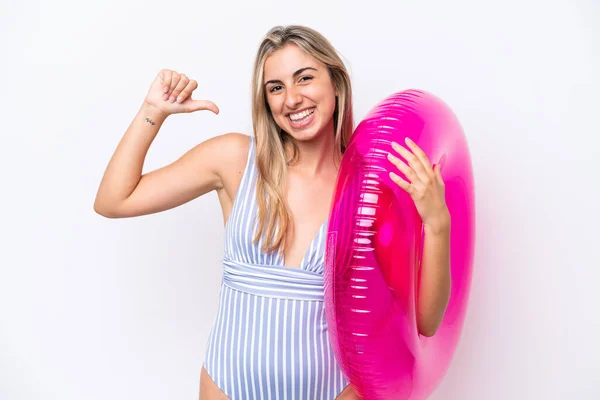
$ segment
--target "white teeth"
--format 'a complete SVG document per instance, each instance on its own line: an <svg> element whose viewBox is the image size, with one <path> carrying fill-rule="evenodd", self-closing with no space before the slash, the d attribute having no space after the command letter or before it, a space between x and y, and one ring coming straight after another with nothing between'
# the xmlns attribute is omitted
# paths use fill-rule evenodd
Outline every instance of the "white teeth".
<svg viewBox="0 0 600 400"><path fill-rule="evenodd" d="M294 121L297 121L307 117L313 113L315 109L314 108L312 109L303 111L303 112L298 113L294 114L290 114L290 119Z"/></svg>

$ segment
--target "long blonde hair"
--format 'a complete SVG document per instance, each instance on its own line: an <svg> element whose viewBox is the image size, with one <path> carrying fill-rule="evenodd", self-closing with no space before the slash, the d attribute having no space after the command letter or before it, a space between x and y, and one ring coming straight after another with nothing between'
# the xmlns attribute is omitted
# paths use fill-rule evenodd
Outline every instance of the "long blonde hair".
<svg viewBox="0 0 600 400"><path fill-rule="evenodd" d="M287 245L286 234L292 229L292 219L283 192L287 171L287 165L297 159L298 149L293 137L278 127L274 120L267 102L263 81L265 61L272 53L290 43L294 44L327 67L337 95L333 118L336 147L343 153L348 145L353 129L352 94L349 74L340 56L328 40L315 30L302 26L276 26L267 33L260 45L255 59L252 86L252 109L253 127L256 145L256 161L258 172L256 187L258 210L258 224L254 240L255 244L263 237L262 250L268 253L278 250L283 252Z"/></svg>

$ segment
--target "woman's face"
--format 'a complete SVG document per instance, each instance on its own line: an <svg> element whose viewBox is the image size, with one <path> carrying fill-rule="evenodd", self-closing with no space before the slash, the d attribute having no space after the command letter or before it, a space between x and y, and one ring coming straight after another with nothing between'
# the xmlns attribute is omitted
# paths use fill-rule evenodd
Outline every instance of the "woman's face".
<svg viewBox="0 0 600 400"><path fill-rule="evenodd" d="M333 116L336 99L336 93L326 66L304 52L297 45L289 44L271 54L266 60L264 68L264 82L267 101L275 121L279 127L296 139L301 141L310 140L325 132L333 135Z"/></svg>

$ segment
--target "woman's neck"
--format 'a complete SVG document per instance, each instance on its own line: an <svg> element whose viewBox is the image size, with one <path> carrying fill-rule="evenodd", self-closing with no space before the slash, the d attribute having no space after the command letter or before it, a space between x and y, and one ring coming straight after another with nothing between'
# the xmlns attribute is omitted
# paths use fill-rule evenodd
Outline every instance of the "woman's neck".
<svg viewBox="0 0 600 400"><path fill-rule="evenodd" d="M337 172L342 155L335 142L335 138L333 132L327 133L323 132L312 140L306 141L296 141L298 152L298 156L296 162L288 166L288 168L308 177L313 177L325 173L333 173L337 175Z"/></svg>

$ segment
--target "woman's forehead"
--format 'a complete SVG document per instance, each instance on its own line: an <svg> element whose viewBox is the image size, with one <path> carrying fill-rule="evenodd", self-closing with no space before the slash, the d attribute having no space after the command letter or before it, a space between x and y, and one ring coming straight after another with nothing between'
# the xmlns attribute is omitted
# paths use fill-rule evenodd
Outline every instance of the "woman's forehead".
<svg viewBox="0 0 600 400"><path fill-rule="evenodd" d="M281 79L293 76L298 70L309 67L319 70L323 66L317 60L302 50L297 46L293 44L289 44L277 50L266 59L264 69L264 82L275 79Z"/></svg>

